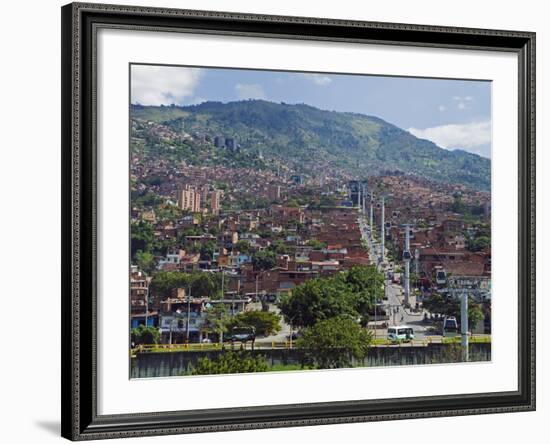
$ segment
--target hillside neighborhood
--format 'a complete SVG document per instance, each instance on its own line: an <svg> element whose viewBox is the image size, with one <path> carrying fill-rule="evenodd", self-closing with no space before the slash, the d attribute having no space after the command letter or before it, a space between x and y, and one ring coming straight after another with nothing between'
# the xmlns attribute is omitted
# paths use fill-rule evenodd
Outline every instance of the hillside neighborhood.
<svg viewBox="0 0 550 444"><path fill-rule="evenodd" d="M131 221L130 324L133 350L148 342L170 346L195 344L244 348L293 347L321 320L354 312L362 330L374 338L385 338L392 325L415 325L415 338L433 341L445 336L446 320L460 318L458 299L466 291L470 297L470 334L490 335L490 288L491 266L490 231L490 192L460 184L440 182L398 170L359 175L339 164L319 159L320 168L315 174L291 160L263 152L260 146L251 150L233 134L175 131L172 126L140 118L132 118L131 161ZM364 299L348 310L340 300L328 309L308 285L318 282L329 286L344 281L349 287L357 277ZM314 323L304 313L314 304L321 304ZM306 297L305 308L298 308L298 299Z"/></svg>

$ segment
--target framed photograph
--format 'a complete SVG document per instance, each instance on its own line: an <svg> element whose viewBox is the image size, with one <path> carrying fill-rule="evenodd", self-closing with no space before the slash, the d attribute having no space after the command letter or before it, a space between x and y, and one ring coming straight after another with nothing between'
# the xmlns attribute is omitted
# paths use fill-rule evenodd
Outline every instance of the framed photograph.
<svg viewBox="0 0 550 444"><path fill-rule="evenodd" d="M535 34L526 32L74 3L62 7L62 436L78 440L535 410Z"/></svg>

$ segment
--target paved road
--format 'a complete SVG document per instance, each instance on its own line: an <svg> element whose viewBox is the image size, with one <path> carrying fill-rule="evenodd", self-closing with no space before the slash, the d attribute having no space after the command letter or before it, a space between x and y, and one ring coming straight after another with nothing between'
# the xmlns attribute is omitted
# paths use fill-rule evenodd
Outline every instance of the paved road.
<svg viewBox="0 0 550 444"><path fill-rule="evenodd" d="M359 223L362 236L363 239L368 245L369 254L373 261L373 262L377 263L380 253L380 249L372 237L370 227L365 217L360 215L359 219Z"/></svg>
<svg viewBox="0 0 550 444"><path fill-rule="evenodd" d="M266 337L257 337L256 343L261 343L282 342L287 341L290 333L290 326L284 322L282 315L280 323L281 328L280 332L275 335L271 335ZM269 312L281 313L279 309L275 304L269 304Z"/></svg>
<svg viewBox="0 0 550 444"><path fill-rule="evenodd" d="M403 289L401 285L394 284L387 280L385 282L388 300L384 303L390 306L385 308L389 316L388 325L408 325L414 328L416 338L421 339L425 337L427 332L427 328L423 323L424 312L415 313L403 308ZM379 244L373 241L368 223L364 216L359 216L359 222L363 240L367 243L370 255L373 263L378 264L378 269L382 272L381 263L387 262L387 257L381 258L381 249ZM377 329L377 337L386 336L386 331L381 329ZM414 299L411 301L414 306ZM393 264L389 264L393 269Z"/></svg>
<svg viewBox="0 0 550 444"><path fill-rule="evenodd" d="M413 327L416 339L422 339L427 335L426 326L422 323L424 312L414 313L403 308L403 288L399 285L386 281L386 292L388 299L387 301L379 301L384 305L388 305L392 307L385 307L390 316L388 321L381 320L376 323L381 325L384 321L389 325L408 325ZM370 232L370 228L365 217L359 216L359 222L363 240L366 241L370 256L375 264L379 264L377 269L381 270L380 262L384 262L380 256L380 245L371 238ZM290 333L290 326L281 319L281 330L278 334L265 337L258 337L256 341L257 344L287 341ZM387 333L386 329L379 328L376 331L376 337L386 337ZM279 309L273 304L269 304L269 311L279 313ZM397 310L394 315L392 310ZM261 309L260 303L257 309Z"/></svg>
<svg viewBox="0 0 550 444"><path fill-rule="evenodd" d="M423 311L416 313L403 308L402 301L403 303L403 291L401 286L389 283L389 281L387 281L386 293L388 297L388 303L391 307L389 311L390 315L390 318L388 322L389 325L407 325L414 328L415 338L420 339L425 338L427 331L426 325L423 323L424 315Z"/></svg>

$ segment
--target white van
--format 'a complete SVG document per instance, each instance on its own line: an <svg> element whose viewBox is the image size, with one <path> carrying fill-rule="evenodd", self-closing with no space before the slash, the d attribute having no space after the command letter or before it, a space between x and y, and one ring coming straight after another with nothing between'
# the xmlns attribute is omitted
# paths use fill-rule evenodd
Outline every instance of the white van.
<svg viewBox="0 0 550 444"><path fill-rule="evenodd" d="M405 342L410 341L414 339L414 332L413 328L408 326L403 325L401 326L395 326L389 327L387 331L388 339L393 342Z"/></svg>

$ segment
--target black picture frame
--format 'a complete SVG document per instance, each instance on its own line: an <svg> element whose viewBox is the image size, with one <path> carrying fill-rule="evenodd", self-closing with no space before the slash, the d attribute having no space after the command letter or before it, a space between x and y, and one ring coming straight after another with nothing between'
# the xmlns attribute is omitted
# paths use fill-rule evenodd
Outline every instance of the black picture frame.
<svg viewBox="0 0 550 444"><path fill-rule="evenodd" d="M79 440L325 424L526 411L535 410L535 33L526 32L294 17L274 16L78 3L73 3L62 7L62 129L62 436L71 440ZM518 391L371 400L161 412L99 416L97 412L96 349L96 218L95 55L96 30L101 27L191 32L362 43L369 43L510 52L517 54L519 65L519 134L518 145L519 167L518 197L519 231Z"/></svg>

